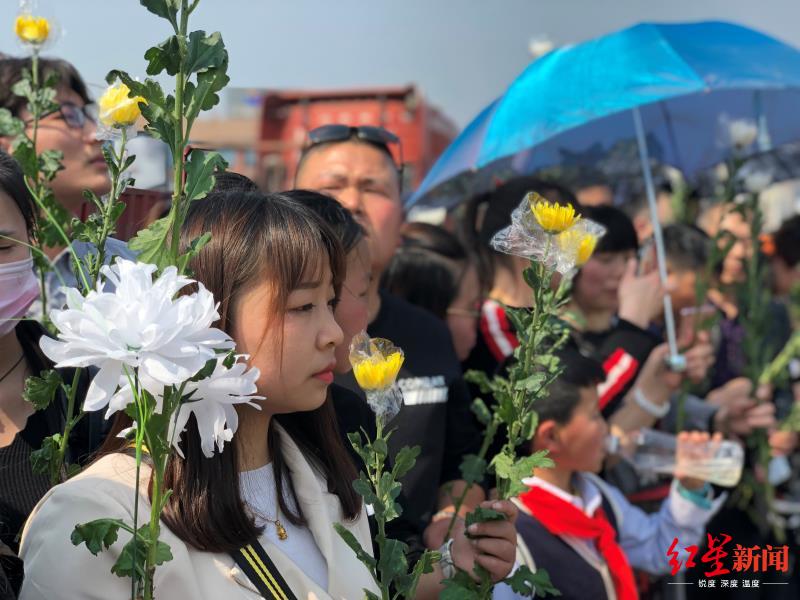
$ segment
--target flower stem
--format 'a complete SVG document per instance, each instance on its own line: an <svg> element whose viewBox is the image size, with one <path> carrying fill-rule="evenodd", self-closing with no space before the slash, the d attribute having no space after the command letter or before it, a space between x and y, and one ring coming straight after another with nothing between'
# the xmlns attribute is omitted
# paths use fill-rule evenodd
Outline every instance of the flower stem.
<svg viewBox="0 0 800 600"><path fill-rule="evenodd" d="M180 67L176 75L175 104L173 115L175 123L175 128L172 153L174 166L171 220L172 229L171 242L171 254L172 264L176 264L179 253L180 235L180 229L185 209L183 205L184 147L184 94L187 77L184 66L184 58L187 52L187 44L186 37L190 12L187 2L183 0L180 19L179 29L177 37L180 50Z"/></svg>

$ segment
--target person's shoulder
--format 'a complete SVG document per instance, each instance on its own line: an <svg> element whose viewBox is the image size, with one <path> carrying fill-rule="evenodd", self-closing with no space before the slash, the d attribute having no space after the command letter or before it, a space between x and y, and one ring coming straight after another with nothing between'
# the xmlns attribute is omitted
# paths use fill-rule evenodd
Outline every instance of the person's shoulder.
<svg viewBox="0 0 800 600"><path fill-rule="evenodd" d="M135 497L133 492L136 484L136 462L133 457L123 453L110 453L100 458L85 468L82 472L63 483L51 488L39 503L37 510L49 503L54 502L68 506L74 500L90 498L97 503L116 505L123 509L132 509ZM147 482L150 475L150 468L144 463L140 470L140 482Z"/></svg>

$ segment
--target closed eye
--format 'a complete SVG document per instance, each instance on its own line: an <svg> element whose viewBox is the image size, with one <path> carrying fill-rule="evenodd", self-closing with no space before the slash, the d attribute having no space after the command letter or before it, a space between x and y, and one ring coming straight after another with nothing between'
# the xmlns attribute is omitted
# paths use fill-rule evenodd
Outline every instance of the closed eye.
<svg viewBox="0 0 800 600"><path fill-rule="evenodd" d="M301 306L290 309L290 311L295 312L309 312L314 309L314 305L313 303L309 303Z"/></svg>

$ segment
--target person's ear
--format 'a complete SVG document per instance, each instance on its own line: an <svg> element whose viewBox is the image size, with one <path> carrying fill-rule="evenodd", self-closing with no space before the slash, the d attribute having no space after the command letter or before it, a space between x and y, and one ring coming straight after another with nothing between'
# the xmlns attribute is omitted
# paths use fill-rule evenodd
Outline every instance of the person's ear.
<svg viewBox="0 0 800 600"><path fill-rule="evenodd" d="M547 450L550 454L559 452L562 448L559 432L560 428L557 422L553 420L545 420L539 424L533 442L533 447L534 451Z"/></svg>

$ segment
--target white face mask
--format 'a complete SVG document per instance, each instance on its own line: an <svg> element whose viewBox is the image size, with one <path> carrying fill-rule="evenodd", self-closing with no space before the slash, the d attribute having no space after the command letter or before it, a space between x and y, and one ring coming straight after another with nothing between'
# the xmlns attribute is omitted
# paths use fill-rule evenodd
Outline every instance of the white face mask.
<svg viewBox="0 0 800 600"><path fill-rule="evenodd" d="M20 318L24 316L30 306L40 293L39 283L33 268L33 262L32 257L22 260L4 264L0 264L0 336L6 335L15 328Z"/></svg>

